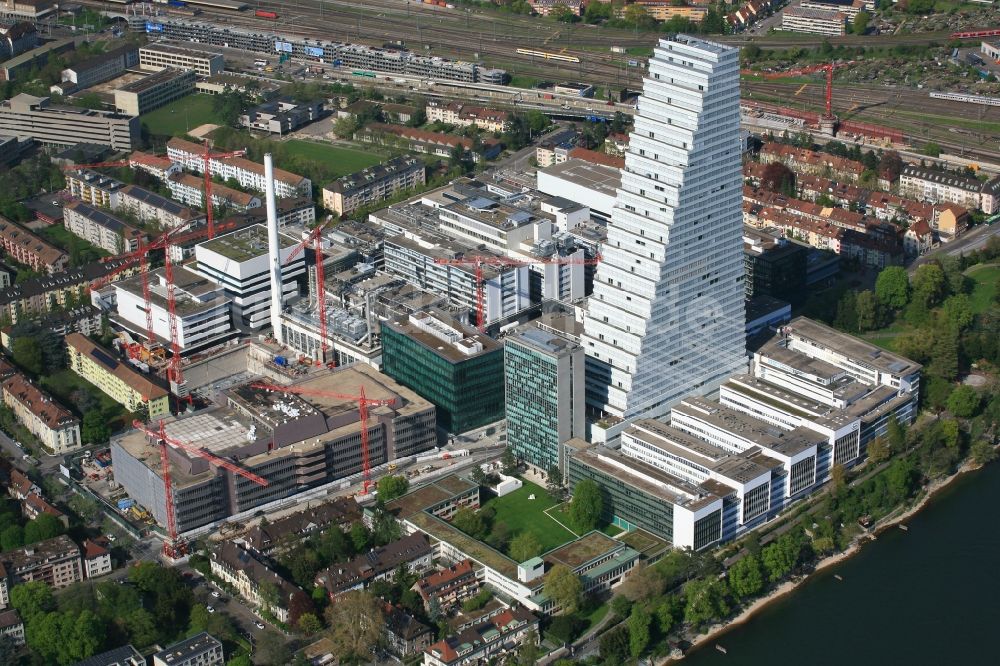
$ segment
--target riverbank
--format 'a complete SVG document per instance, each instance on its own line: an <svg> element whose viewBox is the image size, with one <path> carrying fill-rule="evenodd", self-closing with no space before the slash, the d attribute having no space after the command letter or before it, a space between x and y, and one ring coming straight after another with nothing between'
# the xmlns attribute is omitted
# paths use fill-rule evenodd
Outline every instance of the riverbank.
<svg viewBox="0 0 1000 666"><path fill-rule="evenodd" d="M981 467L967 460L955 473L945 478L933 482L925 487L921 495L914 504L897 515L886 518L870 532L858 537L845 550L821 559L810 573L786 581L779 585L767 595L756 600L726 623L713 625L709 630L693 638L685 654L689 653L705 644L716 640L726 633L740 626L765 608L796 590L799 586L817 573L837 565L857 554L865 542L876 540L878 535L901 524L920 511L938 494L964 475ZM656 662L657 666L666 666L683 660L684 656L676 658L668 657Z"/></svg>

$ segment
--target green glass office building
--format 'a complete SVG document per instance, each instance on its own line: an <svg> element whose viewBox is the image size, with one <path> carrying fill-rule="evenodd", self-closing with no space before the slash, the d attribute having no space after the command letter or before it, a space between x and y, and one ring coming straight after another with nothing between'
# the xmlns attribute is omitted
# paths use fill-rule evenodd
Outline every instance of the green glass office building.
<svg viewBox="0 0 1000 666"><path fill-rule="evenodd" d="M507 431L508 445L518 459L546 472L555 465L565 472L559 444L574 437L583 437L585 433L584 406L584 350L577 343L529 324L506 338L504 356Z"/></svg>
<svg viewBox="0 0 1000 666"><path fill-rule="evenodd" d="M462 433L502 419L504 415L503 348L499 343L443 313L434 311L418 313L382 323L382 371L436 406L438 425L451 433Z"/></svg>

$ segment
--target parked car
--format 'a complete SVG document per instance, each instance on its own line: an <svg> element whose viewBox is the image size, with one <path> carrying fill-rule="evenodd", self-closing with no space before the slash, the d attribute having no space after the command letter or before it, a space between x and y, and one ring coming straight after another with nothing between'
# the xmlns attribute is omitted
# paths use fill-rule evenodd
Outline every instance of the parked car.
<svg viewBox="0 0 1000 666"><path fill-rule="evenodd" d="M211 596L215 598L220 598L220 594L219 591L215 590L212 590L211 592Z"/></svg>
<svg viewBox="0 0 1000 666"><path fill-rule="evenodd" d="M255 623L254 623L257 628L262 630L265 629L265 625L261 622L259 621L255 621Z"/></svg>

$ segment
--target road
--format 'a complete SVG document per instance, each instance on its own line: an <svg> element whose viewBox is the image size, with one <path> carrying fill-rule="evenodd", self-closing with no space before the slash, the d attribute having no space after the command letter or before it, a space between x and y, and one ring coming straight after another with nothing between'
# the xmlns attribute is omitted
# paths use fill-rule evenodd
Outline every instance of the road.
<svg viewBox="0 0 1000 666"><path fill-rule="evenodd" d="M979 225L955 241L939 245L926 254L915 260L907 269L910 274L914 273L919 266L934 260L938 260L946 256L957 257L964 253L968 253L983 248L990 239L1000 234L1000 223L991 225Z"/></svg>

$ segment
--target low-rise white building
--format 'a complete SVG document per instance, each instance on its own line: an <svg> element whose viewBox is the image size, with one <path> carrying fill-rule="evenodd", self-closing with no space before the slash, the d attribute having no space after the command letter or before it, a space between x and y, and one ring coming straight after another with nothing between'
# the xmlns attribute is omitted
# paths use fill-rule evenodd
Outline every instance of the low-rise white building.
<svg viewBox="0 0 1000 666"><path fill-rule="evenodd" d="M782 12L781 30L832 36L841 36L845 35L846 19L844 14L840 12L788 7Z"/></svg>
<svg viewBox="0 0 1000 666"><path fill-rule="evenodd" d="M204 179L185 173L176 173L167 178L166 183L170 190L173 198L186 205L198 208L203 207L204 197ZM213 207L222 208L232 211L243 212L252 208L259 208L262 204L260 197L216 183L212 185L212 197Z"/></svg>
<svg viewBox="0 0 1000 666"><path fill-rule="evenodd" d="M111 573L113 567L110 552L105 546L88 539L83 542L83 564L85 577L89 579Z"/></svg>
<svg viewBox="0 0 1000 666"><path fill-rule="evenodd" d="M230 158L209 158L209 169L211 174L225 180L233 177L241 187L263 192L266 184L262 165L240 157ZM167 143L167 152L169 159L182 165L185 169L198 173L203 173L205 147L174 136ZM275 189L277 198L312 196L312 183L308 178L280 169L274 169Z"/></svg>

